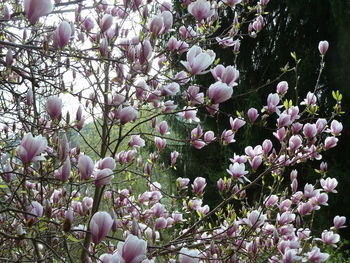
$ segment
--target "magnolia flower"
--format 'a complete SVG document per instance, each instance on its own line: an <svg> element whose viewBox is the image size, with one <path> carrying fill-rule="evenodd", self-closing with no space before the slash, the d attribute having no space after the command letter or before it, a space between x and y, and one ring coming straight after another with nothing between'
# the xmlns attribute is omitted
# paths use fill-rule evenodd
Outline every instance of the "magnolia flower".
<svg viewBox="0 0 350 263"><path fill-rule="evenodd" d="M309 261L313 263L319 263L324 262L328 259L330 255L326 253L321 253L319 248L315 246L310 252L306 253L307 256Z"/></svg>
<svg viewBox="0 0 350 263"><path fill-rule="evenodd" d="M200 195L202 194L204 189L206 186L206 179L202 177L197 177L194 181L192 185L193 191L196 195Z"/></svg>
<svg viewBox="0 0 350 263"><path fill-rule="evenodd" d="M186 56L187 60L188 61L181 61L181 63L188 71L190 73L193 75L201 74L206 69L214 62L215 58L215 54L212 50L207 51L203 51L200 47L195 45L188 51Z"/></svg>
<svg viewBox="0 0 350 263"><path fill-rule="evenodd" d="M113 17L109 14L105 14L102 18L100 24L100 28L102 32L105 32L112 26L113 22Z"/></svg>
<svg viewBox="0 0 350 263"><path fill-rule="evenodd" d="M97 168L103 170L101 169L109 168L107 169L113 170L115 167L116 166L115 161L112 157L105 157L105 158L99 161L97 165Z"/></svg>
<svg viewBox="0 0 350 263"><path fill-rule="evenodd" d="M136 119L138 115L138 111L134 108L130 106L126 106L128 107L123 108L120 110L118 112L117 116L121 123L122 124L124 124L128 122L136 120Z"/></svg>
<svg viewBox="0 0 350 263"><path fill-rule="evenodd" d="M278 94L276 93L272 94L269 94L267 100L267 108L266 106L267 110L271 113L276 112L277 108L278 103L279 105L280 99L280 98Z"/></svg>
<svg viewBox="0 0 350 263"><path fill-rule="evenodd" d="M229 167L229 169L227 169L227 172L236 179L240 179L243 176L249 173L245 169L245 164L243 163L239 163L235 162L234 164L230 164Z"/></svg>
<svg viewBox="0 0 350 263"><path fill-rule="evenodd" d="M146 255L147 251L147 242L131 234L129 234L125 241L126 242L119 242L117 246L117 253L121 259L121 262L127 262L134 263L143 262L143 260L147 259Z"/></svg>
<svg viewBox="0 0 350 263"><path fill-rule="evenodd" d="M329 45L328 41L320 41L318 47L319 51L321 55L325 55L329 47Z"/></svg>
<svg viewBox="0 0 350 263"><path fill-rule="evenodd" d="M328 245L331 245L335 247L337 246L335 244L339 242L340 238L340 235L333 232L334 231L328 231L326 230L322 232L321 238L322 242Z"/></svg>
<svg viewBox="0 0 350 263"><path fill-rule="evenodd" d="M285 95L287 93L288 89L288 82L284 81L282 81L278 83L277 86L276 92L281 95Z"/></svg>
<svg viewBox="0 0 350 263"><path fill-rule="evenodd" d="M62 111L62 101L60 98L56 97L50 97L47 99L46 108L46 109L48 113L52 120L57 120L61 117Z"/></svg>
<svg viewBox="0 0 350 263"><path fill-rule="evenodd" d="M11 66L12 65L14 60L13 61L13 57L12 50L10 49L8 49L6 54L5 61L7 66Z"/></svg>
<svg viewBox="0 0 350 263"><path fill-rule="evenodd" d="M89 32L90 31L94 28L94 23L93 19L92 19L89 17L88 17L84 20L83 24L83 28L84 26L85 30Z"/></svg>
<svg viewBox="0 0 350 263"><path fill-rule="evenodd" d="M327 179L322 179L321 178L320 183L325 192L331 192L336 193L338 192L334 189L337 187L338 183L339 182L335 179L337 178L325 178Z"/></svg>
<svg viewBox="0 0 350 263"><path fill-rule="evenodd" d="M196 115L197 115L197 109L192 107L185 107L183 112L178 114L183 117L183 118L191 123L192 121L197 122L201 121L200 120Z"/></svg>
<svg viewBox="0 0 350 263"><path fill-rule="evenodd" d="M69 157L65 159L65 161L62 167L61 167L56 171L55 172L55 177L59 179L60 181L65 182L69 179L71 172L71 163Z"/></svg>
<svg viewBox="0 0 350 263"><path fill-rule="evenodd" d="M94 164L92 160L89 156L85 155L83 155L79 157L78 164L78 169L80 173L82 181L83 180L88 180L91 176L93 172L94 168Z"/></svg>
<svg viewBox="0 0 350 263"><path fill-rule="evenodd" d="M234 118L230 117L230 122L231 128L233 132L237 132L238 130L239 129L244 126L246 122L242 119L241 118L237 118L233 119Z"/></svg>
<svg viewBox="0 0 350 263"><path fill-rule="evenodd" d="M89 226L89 231L90 229L92 237L92 241L96 244L100 243L105 237L111 229L113 222L113 220L111 216L106 212L96 212L91 219Z"/></svg>
<svg viewBox="0 0 350 263"><path fill-rule="evenodd" d="M231 98L233 91L232 87L231 87L226 84L219 81L209 86L207 94L208 98L212 100L210 101L214 104L218 104L223 102L226 101Z"/></svg>
<svg viewBox="0 0 350 263"><path fill-rule="evenodd" d="M179 155L179 152L175 151L173 151L172 153L171 151L170 157L171 161L171 165L172 167L175 166L177 159Z"/></svg>
<svg viewBox="0 0 350 263"><path fill-rule="evenodd" d="M159 16L154 16L151 20L149 24L149 31L152 32L153 36L155 37L162 33L162 28L163 30L164 24L163 18L160 14Z"/></svg>
<svg viewBox="0 0 350 263"><path fill-rule="evenodd" d="M347 227L345 226L344 225L346 221L346 217L344 216L335 216L333 220L334 225L334 229L335 228L337 229Z"/></svg>
<svg viewBox="0 0 350 263"><path fill-rule="evenodd" d="M243 219L243 222L249 226L250 227L254 229L258 228L259 227L264 224L265 220L266 220L266 216L260 212L256 210L254 210L250 212L247 218Z"/></svg>
<svg viewBox="0 0 350 263"><path fill-rule="evenodd" d="M317 100L316 95L315 97L314 93L310 92L308 92L306 98L299 104L302 105L311 106L316 104Z"/></svg>
<svg viewBox="0 0 350 263"><path fill-rule="evenodd" d="M16 148L16 152L18 156L22 161L24 164L28 164L33 161L33 162L44 159L43 157L37 156L43 152L47 146L47 142L46 138L45 138L40 135L33 138L32 134L28 132L23 138L20 145Z"/></svg>
<svg viewBox="0 0 350 263"><path fill-rule="evenodd" d="M340 135L341 131L342 131L343 127L342 123L338 122L337 120L333 120L331 123L330 128L330 132L335 136L336 136Z"/></svg>
<svg viewBox="0 0 350 263"><path fill-rule="evenodd" d="M35 222L37 221L37 217L42 217L43 215L43 211L44 211L43 207L40 203L36 201L32 201L31 204L28 209L28 212L34 216L30 216L34 221Z"/></svg>
<svg viewBox="0 0 350 263"><path fill-rule="evenodd" d="M250 108L247 113L249 120L252 123L254 123L256 119L257 119L259 115L257 109L254 108Z"/></svg>
<svg viewBox="0 0 350 263"><path fill-rule="evenodd" d="M212 68L211 72L213 76L216 81L221 81L221 82L226 84L231 87L235 86L237 85L236 80L238 79L239 75L239 71L235 68L232 66L228 66L225 68L222 64L218 65L213 69Z"/></svg>
<svg viewBox="0 0 350 263"><path fill-rule="evenodd" d="M187 189L188 185L190 181L190 179L186 178L179 177L178 179L177 177L176 184L176 185L180 190Z"/></svg>
<svg viewBox="0 0 350 263"><path fill-rule="evenodd" d="M53 7L53 6L50 0L24 0L24 9L27 17L29 21L33 24L34 24L38 21L41 16L44 16L48 14L52 11Z"/></svg>
<svg viewBox="0 0 350 263"><path fill-rule="evenodd" d="M211 9L211 5L209 1L203 0L198 0L196 1L191 3L188 7L188 12L194 16L197 21L200 21L209 17L213 15L214 12Z"/></svg>
<svg viewBox="0 0 350 263"><path fill-rule="evenodd" d="M132 135L128 145L131 147L136 147L134 148L140 147L144 147L145 145L145 141L139 136L141 135Z"/></svg>
<svg viewBox="0 0 350 263"><path fill-rule="evenodd" d="M94 176L95 180L94 182L96 186L102 186L110 183L111 181L114 177L112 169L106 168L105 169L96 171L95 175Z"/></svg>
<svg viewBox="0 0 350 263"><path fill-rule="evenodd" d="M62 48L68 44L72 33L71 25L66 21L64 21L57 27L56 32L56 41L58 48Z"/></svg>

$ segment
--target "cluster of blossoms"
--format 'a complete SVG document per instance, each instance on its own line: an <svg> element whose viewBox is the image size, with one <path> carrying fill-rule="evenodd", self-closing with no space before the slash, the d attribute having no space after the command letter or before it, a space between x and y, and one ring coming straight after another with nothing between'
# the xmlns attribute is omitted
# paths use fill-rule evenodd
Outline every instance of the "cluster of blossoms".
<svg viewBox="0 0 350 263"><path fill-rule="evenodd" d="M80 258L81 262L128 263L169 262L191 263L208 262L324 262L330 256L319 249L323 245L337 246L340 237L337 231L345 225L345 217L335 216L333 227L323 231L320 237L313 233L311 216L328 202L328 194L336 193L337 179L327 177L327 163L321 162L319 172L320 178L312 184L302 185L298 179L298 164L313 160L321 161L324 152L336 146L343 127L335 118L340 114L341 93L335 94L336 104L332 118L316 118L318 89L310 91L301 103L284 100L288 93L288 84L285 80L277 83L276 92L268 95L266 104L260 110L252 108L237 117L228 112L230 129L218 131L204 130L199 109L211 116L224 116L219 106L234 96L240 73L236 65L222 65L204 37L213 35L226 8L234 11L233 23L214 42L239 54L240 38L247 35L254 38L265 26L264 14L269 0L261 0L249 5L249 1L225 0L220 3L204 0L184 1L178 14L170 2L124 1L121 5L102 0L90 6L78 5L72 18L64 15L72 3L56 1L55 7L50 0L25 0L23 4L3 5L3 28L30 26L31 32L23 31L23 37L13 38L8 28L3 32L9 47L6 52L3 77L7 93L2 102L0 111L4 125L1 135L0 180L1 196L0 226L1 247L9 261L31 260L40 262L50 258L65 262L75 262ZM235 143L244 125L258 125L267 119L274 123L270 137L259 145L246 147L243 155L234 154L227 168L227 177L217 180L217 190L223 200L219 205L210 208L203 200L207 184L205 177L176 179L176 191L171 192L155 180L157 173L176 168L177 161L181 154L171 148L171 143L186 144L199 150L214 142L224 146ZM250 206L246 189L267 178L272 182L269 191L262 191L262 202ZM178 139L165 118L172 114L182 123L193 127L185 140ZM71 113L65 110L62 92L71 94L79 106L74 108L75 120L71 119ZM90 143L82 131L88 120L95 126L98 137ZM90 150L84 153L78 144L70 139L73 133L79 135ZM212 76L213 82L204 87L196 82L198 75ZM328 48L328 41L321 41L319 46L322 62ZM240 25L250 13L255 15L246 29ZM55 16L53 11L62 15L52 24L43 18ZM17 20L19 7L26 15ZM164 157L168 148L172 150L165 164ZM282 192L277 190L285 185L289 177L288 187ZM34 251L33 256L26 253L30 250Z"/></svg>

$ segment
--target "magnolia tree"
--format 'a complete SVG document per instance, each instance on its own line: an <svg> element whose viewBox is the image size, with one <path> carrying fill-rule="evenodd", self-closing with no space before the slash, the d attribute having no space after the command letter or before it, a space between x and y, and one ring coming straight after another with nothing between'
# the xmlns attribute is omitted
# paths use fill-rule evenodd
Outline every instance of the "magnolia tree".
<svg viewBox="0 0 350 263"><path fill-rule="evenodd" d="M288 83L279 78L263 85L270 92L265 103L259 109L251 108L240 114L220 111L220 104L236 96L235 86L239 85L239 64L223 65L212 49L220 46L238 57L242 37L255 37L264 28L267 0L253 1L230 0L216 1L198 0L179 3L134 0L119 2L107 1L67 1L33 0L1 2L1 103L0 216L1 262L123 262L127 263L154 262L325 262L330 256L323 251L328 246L336 246L340 239L337 231L345 225L345 217L335 215L333 224L320 235L312 227L315 212L327 204L329 193L336 193L337 180L327 176L327 163L322 161L322 153L337 145L343 125L335 119L341 114L341 94L334 92L335 105L332 114L326 118L318 118L318 98L323 95L319 82L328 46L327 40L319 43L320 61L319 76L305 99L288 100ZM217 181L217 189L209 190L222 196L222 202L211 208L203 202L207 179L198 176L192 183L188 178L176 178L176 191L169 191L153 178L157 173L175 167L180 153L173 151L163 164L165 149L171 144L181 144L200 149L214 142L229 146L239 139L240 128L245 125L262 125L268 121L275 124L268 128L271 135L258 145L247 146L244 151L227 160L227 176ZM297 166L311 160L319 161L318 179L304 185L299 184ZM175 115L180 123L192 123L194 129L182 140L169 131L167 116ZM218 131L204 130L204 115L215 118L229 117L229 129ZM248 198L246 190L255 185L262 185L260 199L252 203ZM69 140L71 134L76 134L89 147L90 156ZM81 130L87 122L94 127L98 136L89 141ZM220 22L229 13L233 15L230 26L223 29ZM198 75L212 76L212 81L205 86L199 84ZM284 67L282 74L297 71L298 58L292 54L296 64L293 68ZM135 181L148 187L139 193L133 186Z"/></svg>

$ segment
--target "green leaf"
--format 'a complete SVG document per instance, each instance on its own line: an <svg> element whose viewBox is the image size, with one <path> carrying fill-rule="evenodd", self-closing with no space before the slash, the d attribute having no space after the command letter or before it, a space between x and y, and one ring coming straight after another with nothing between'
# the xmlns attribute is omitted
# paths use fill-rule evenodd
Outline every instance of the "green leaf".
<svg viewBox="0 0 350 263"><path fill-rule="evenodd" d="M0 189L8 188L8 185L0 185Z"/></svg>
<svg viewBox="0 0 350 263"><path fill-rule="evenodd" d="M68 238L69 239L74 242L78 242L80 241L73 236L74 235L69 235Z"/></svg>
<svg viewBox="0 0 350 263"><path fill-rule="evenodd" d="M295 60L297 60L296 53L295 52L291 52L291 57Z"/></svg>

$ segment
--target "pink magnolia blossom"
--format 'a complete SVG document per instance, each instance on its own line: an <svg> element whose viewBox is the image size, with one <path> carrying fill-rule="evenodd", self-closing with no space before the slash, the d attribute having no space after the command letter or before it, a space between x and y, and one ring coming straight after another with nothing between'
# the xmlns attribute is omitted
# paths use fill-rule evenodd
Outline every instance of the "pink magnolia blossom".
<svg viewBox="0 0 350 263"><path fill-rule="evenodd" d="M199 195L203 194L203 191L206 186L206 179L202 177L197 177L194 181L192 185L193 191L196 195Z"/></svg>
<svg viewBox="0 0 350 263"><path fill-rule="evenodd" d="M339 138L333 137L328 137L325 139L324 146L326 150L327 150L331 148L333 148L337 145L338 139Z"/></svg>
<svg viewBox="0 0 350 263"><path fill-rule="evenodd" d="M150 20L149 27L150 32L152 33L154 37L155 37L162 33L162 31L164 24L163 17L159 15L160 16L155 16Z"/></svg>
<svg viewBox="0 0 350 263"><path fill-rule="evenodd" d="M167 142L166 139L163 139L159 137L155 137L155 143L156 147L160 150L163 150L166 146Z"/></svg>
<svg viewBox="0 0 350 263"><path fill-rule="evenodd" d="M44 211L43 207L40 203L36 201L32 201L31 204L28 209L28 212L34 215L33 217L31 216L34 220L35 222L37 221L37 217L42 217L43 215L43 211Z"/></svg>
<svg viewBox="0 0 350 263"><path fill-rule="evenodd" d="M102 57L104 57L108 55L108 40L106 38L102 38L100 41L99 46L99 50Z"/></svg>
<svg viewBox="0 0 350 263"><path fill-rule="evenodd" d="M16 148L16 152L18 156L22 161L24 164L28 164L32 162L45 159L43 157L39 156L44 151L47 146L47 142L46 138L42 137L41 135L34 137L33 137L31 133L27 133L23 138L20 145Z"/></svg>
<svg viewBox="0 0 350 263"><path fill-rule="evenodd" d="M168 133L168 125L167 121L162 121L159 125L157 131L158 129L158 132L162 135L164 135Z"/></svg>
<svg viewBox="0 0 350 263"><path fill-rule="evenodd" d="M172 167L175 166L177 159L179 155L179 152L175 151L173 151L173 153L172 151L170 155L171 161L171 165Z"/></svg>
<svg viewBox="0 0 350 263"><path fill-rule="evenodd" d="M94 164L90 157L86 155L83 155L79 157L78 164L78 169L80 173L82 181L83 180L88 180L91 176L93 172L94 168Z"/></svg>
<svg viewBox="0 0 350 263"><path fill-rule="evenodd" d="M190 181L190 179L186 178L179 177L178 179L177 177L176 184L177 186L180 190L187 189L188 185Z"/></svg>
<svg viewBox="0 0 350 263"><path fill-rule="evenodd" d="M256 171L262 163L262 158L259 156L255 156L250 162L251 168L252 166L253 171Z"/></svg>
<svg viewBox="0 0 350 263"><path fill-rule="evenodd" d="M56 97L50 97L47 99L46 108L48 113L52 120L57 120L61 117L62 111L62 101L60 98Z"/></svg>
<svg viewBox="0 0 350 263"><path fill-rule="evenodd" d="M134 148L143 147L145 146L145 141L139 136L141 135L132 135L128 145L131 147L136 147Z"/></svg>
<svg viewBox="0 0 350 263"><path fill-rule="evenodd" d="M284 81L282 81L278 83L277 87L276 92L281 95L285 95L287 93L288 89L288 82Z"/></svg>
<svg viewBox="0 0 350 263"><path fill-rule="evenodd" d="M221 137L222 139L224 144L227 145L231 143L233 143L237 140L234 139L235 133L231 130L224 130L222 133Z"/></svg>
<svg viewBox="0 0 350 263"><path fill-rule="evenodd" d="M72 32L71 26L67 21L63 21L57 28L55 38L56 36L56 41L58 48L62 48L68 45Z"/></svg>
<svg viewBox="0 0 350 263"><path fill-rule="evenodd" d="M253 123L255 122L259 115L257 109L253 108L250 108L247 113L248 117L250 122Z"/></svg>
<svg viewBox="0 0 350 263"><path fill-rule="evenodd" d="M335 228L337 229L347 227L345 226L344 225L346 221L346 217L344 216L335 216L333 220L334 225L334 229Z"/></svg>
<svg viewBox="0 0 350 263"><path fill-rule="evenodd" d="M324 262L328 259L330 255L326 253L321 253L320 249L319 248L315 246L310 252L306 253L307 256L309 261L313 263L319 263Z"/></svg>
<svg viewBox="0 0 350 263"><path fill-rule="evenodd" d="M245 175L248 174L248 171L245 170L245 166L244 163L239 163L235 162L234 164L230 164L229 167L229 169L227 169L227 172L236 179L239 179Z"/></svg>
<svg viewBox="0 0 350 263"><path fill-rule="evenodd" d="M109 213L105 212L96 212L91 219L89 226L89 230L91 231L92 239L92 241L96 244L100 243L110 231L113 223L113 220Z"/></svg>
<svg viewBox="0 0 350 263"><path fill-rule="evenodd" d="M226 84L219 81L209 86L207 94L208 98L212 100L210 101L214 104L218 104L223 102L226 101L231 98L233 91L232 87L231 87Z"/></svg>
<svg viewBox="0 0 350 263"><path fill-rule="evenodd" d="M321 185L324 190L324 191L328 192L337 193L336 189L335 191L336 186L337 188L338 182L335 178L328 178L324 179L321 179L320 182Z"/></svg>
<svg viewBox="0 0 350 263"><path fill-rule="evenodd" d="M243 222L250 227L254 229L258 228L259 227L264 224L265 220L266 220L266 216L260 212L256 210L252 210L248 215L248 217L243 219Z"/></svg>
<svg viewBox="0 0 350 263"><path fill-rule="evenodd" d="M330 128L331 133L335 136L339 136L343 128L343 127L342 123L338 122L337 120L333 120L331 123Z"/></svg>
<svg viewBox="0 0 350 263"><path fill-rule="evenodd" d="M90 17L86 17L88 18L84 19L83 26L85 29L85 30L89 32L90 31L94 28L94 22Z"/></svg>
<svg viewBox="0 0 350 263"><path fill-rule="evenodd" d="M293 153L302 146L302 140L300 136L298 135L294 135L290 137L289 142L289 147L291 152Z"/></svg>
<svg viewBox="0 0 350 263"><path fill-rule="evenodd" d="M147 259L146 255L147 251L147 242L131 234L129 234L125 241L126 242L119 242L117 246L117 253L119 256L121 261L117 261L120 262L131 262L129 263L143 262L143 260Z"/></svg>
<svg viewBox="0 0 350 263"><path fill-rule="evenodd" d="M71 174L71 163L69 157L68 157L63 164L62 168L61 166L56 172L55 170L55 177L61 181L64 182L66 182L69 178Z"/></svg>
<svg viewBox="0 0 350 263"><path fill-rule="evenodd" d="M106 168L105 169L99 170L95 172L94 178L94 182L96 186L102 186L110 183L111 181L114 177L112 169Z"/></svg>
<svg viewBox="0 0 350 263"><path fill-rule="evenodd" d="M193 75L201 74L206 69L214 62L215 58L215 54L212 50L207 51L203 51L200 47L195 45L187 52L187 61L181 61L181 63L188 71L190 73Z"/></svg>
<svg viewBox="0 0 350 263"><path fill-rule="evenodd" d="M211 72L213 76L216 81L221 81L221 82L226 84L231 87L235 86L237 85L236 80L238 79L239 75L239 71L235 68L232 66L228 66L225 68L222 64L218 65L213 69L212 68Z"/></svg>
<svg viewBox="0 0 350 263"><path fill-rule="evenodd" d="M122 124L126 124L128 122L136 120L138 115L138 112L134 107L130 106L126 106L128 107L123 108L118 112L117 116L121 123Z"/></svg>
<svg viewBox="0 0 350 263"><path fill-rule="evenodd" d="M209 1L203 0L196 0L196 1L191 3L188 7L188 12L194 16L197 21L200 21L209 17L213 15L213 11L211 9L211 5Z"/></svg>
<svg viewBox="0 0 350 263"><path fill-rule="evenodd" d="M323 132L327 124L327 120L323 118L321 118L317 120L316 123L317 133L319 133Z"/></svg>
<svg viewBox="0 0 350 263"><path fill-rule="evenodd" d="M301 105L312 106L316 104L317 99L315 95L313 94L315 93L309 92L308 91L306 98L300 103Z"/></svg>
<svg viewBox="0 0 350 263"><path fill-rule="evenodd" d="M234 118L230 117L230 122L231 128L233 132L237 132L238 130L239 129L244 126L246 122L242 119L241 118L237 118L233 119Z"/></svg>
<svg viewBox="0 0 350 263"><path fill-rule="evenodd" d="M113 22L113 17L109 14L105 14L102 18L100 24L100 28L102 32L105 32L112 26Z"/></svg>
<svg viewBox="0 0 350 263"><path fill-rule="evenodd" d="M317 132L316 124L314 124L306 123L303 128L303 132L306 137L310 139L316 136Z"/></svg>
<svg viewBox="0 0 350 263"><path fill-rule="evenodd" d="M279 129L275 132L272 134L281 142L285 139L286 135L286 131L284 127L283 127Z"/></svg>
<svg viewBox="0 0 350 263"><path fill-rule="evenodd" d="M329 47L329 45L328 41L320 41L318 47L319 51L321 55L325 55Z"/></svg>
<svg viewBox="0 0 350 263"><path fill-rule="evenodd" d="M204 134L204 138L203 136L205 142L208 143L210 143L216 139L215 135L213 131L208 131Z"/></svg>
<svg viewBox="0 0 350 263"><path fill-rule="evenodd" d="M161 15L163 19L163 33L166 33L167 32L172 28L173 24L173 16L171 12L169 11L165 11L161 13Z"/></svg>
<svg viewBox="0 0 350 263"><path fill-rule="evenodd" d="M280 99L280 98L278 94L276 93L272 94L269 94L267 100L267 107L266 107L268 111L272 113L275 112L276 112L277 108L278 103L279 105Z"/></svg>
<svg viewBox="0 0 350 263"><path fill-rule="evenodd" d="M192 107L185 107L183 112L178 115L180 115L186 120L190 122L191 123L192 121L197 122L201 121L200 120L196 115L197 115L197 109Z"/></svg>
<svg viewBox="0 0 350 263"><path fill-rule="evenodd" d="M14 60L13 61L13 57L12 50L10 49L8 49L6 55L5 61L7 66L11 66L12 65Z"/></svg>
<svg viewBox="0 0 350 263"><path fill-rule="evenodd" d="M39 18L48 14L52 11L53 7L52 2L49 0L24 0L24 10L27 17L29 21L33 24L35 24L39 19Z"/></svg>
<svg viewBox="0 0 350 263"><path fill-rule="evenodd" d="M332 231L329 231L325 230L322 232L321 239L324 244L331 245L335 247L336 247L336 243L338 243L340 239L340 238L339 234L337 234Z"/></svg>
<svg viewBox="0 0 350 263"><path fill-rule="evenodd" d="M107 168L111 170L113 170L115 167L116 166L115 161L112 157L105 157L104 159L100 160L97 164L97 168L103 170L101 169L105 169Z"/></svg>

